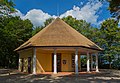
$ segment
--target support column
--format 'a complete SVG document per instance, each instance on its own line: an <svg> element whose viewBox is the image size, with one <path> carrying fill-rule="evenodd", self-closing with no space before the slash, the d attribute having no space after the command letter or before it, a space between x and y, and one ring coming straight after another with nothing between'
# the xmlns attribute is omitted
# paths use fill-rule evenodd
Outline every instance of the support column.
<svg viewBox="0 0 120 83"><path fill-rule="evenodd" d="M57 74L57 60L56 49L54 49L54 74Z"/></svg>
<svg viewBox="0 0 120 83"><path fill-rule="evenodd" d="M33 74L36 74L36 48L33 48Z"/></svg>
<svg viewBox="0 0 120 83"><path fill-rule="evenodd" d="M19 65L18 70L21 71L21 63L20 54L19 56L19 60L18 67Z"/></svg>
<svg viewBox="0 0 120 83"><path fill-rule="evenodd" d="M76 47L75 56L75 73L78 74L78 49Z"/></svg>
<svg viewBox="0 0 120 83"><path fill-rule="evenodd" d="M93 57L91 53L91 70L93 70Z"/></svg>
<svg viewBox="0 0 120 83"><path fill-rule="evenodd" d="M90 66L89 61L89 52L87 52L87 72L90 72L90 69L89 64Z"/></svg>
<svg viewBox="0 0 120 83"><path fill-rule="evenodd" d="M96 53L96 72L99 72L98 67L98 53Z"/></svg>

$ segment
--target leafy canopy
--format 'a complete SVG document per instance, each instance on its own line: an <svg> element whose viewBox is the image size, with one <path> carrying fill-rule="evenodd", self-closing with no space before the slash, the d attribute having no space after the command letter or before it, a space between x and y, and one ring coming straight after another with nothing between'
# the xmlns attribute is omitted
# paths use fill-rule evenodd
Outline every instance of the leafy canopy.
<svg viewBox="0 0 120 83"><path fill-rule="evenodd" d="M19 55L15 52L14 51L16 48L29 39L32 35L32 29L33 31L32 27L33 27L32 23L28 20L23 20L19 18L21 17L0 17L0 60L1 58L0 62L0 66L5 67L13 67L17 66L18 56Z"/></svg>
<svg viewBox="0 0 120 83"><path fill-rule="evenodd" d="M0 15L5 16L3 15L7 15L7 16L11 13L15 12L14 6L16 5L13 3L13 0L0 0Z"/></svg>

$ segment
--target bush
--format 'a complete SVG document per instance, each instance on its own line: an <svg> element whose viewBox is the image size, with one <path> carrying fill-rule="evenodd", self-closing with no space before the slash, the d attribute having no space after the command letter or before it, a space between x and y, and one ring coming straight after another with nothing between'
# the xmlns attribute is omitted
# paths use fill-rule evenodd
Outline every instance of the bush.
<svg viewBox="0 0 120 83"><path fill-rule="evenodd" d="M117 69L119 69L120 71L120 60L118 59L114 61L113 60L112 68Z"/></svg>

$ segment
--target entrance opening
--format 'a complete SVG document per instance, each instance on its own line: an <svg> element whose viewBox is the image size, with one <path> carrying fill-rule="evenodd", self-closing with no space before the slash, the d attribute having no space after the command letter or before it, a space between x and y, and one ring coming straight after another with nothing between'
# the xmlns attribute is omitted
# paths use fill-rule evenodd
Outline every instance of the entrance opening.
<svg viewBox="0 0 120 83"><path fill-rule="evenodd" d="M81 71L87 71L87 56L86 55L82 55L80 56L81 66Z"/></svg>
<svg viewBox="0 0 120 83"><path fill-rule="evenodd" d="M31 73L31 57L28 57L28 73Z"/></svg>
<svg viewBox="0 0 120 83"><path fill-rule="evenodd" d="M21 72L23 72L24 68L24 59L22 57L21 62Z"/></svg>
<svg viewBox="0 0 120 83"><path fill-rule="evenodd" d="M61 53L57 53L57 72L61 72ZM54 54L52 52L52 73L54 70Z"/></svg>

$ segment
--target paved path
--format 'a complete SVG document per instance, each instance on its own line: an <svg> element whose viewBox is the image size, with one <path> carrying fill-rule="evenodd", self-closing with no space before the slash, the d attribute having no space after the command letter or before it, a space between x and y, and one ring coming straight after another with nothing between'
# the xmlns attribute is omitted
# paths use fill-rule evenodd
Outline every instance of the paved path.
<svg viewBox="0 0 120 83"><path fill-rule="evenodd" d="M15 70L11 70L9 75L8 70L2 69L0 69L0 83L34 83L32 82L37 83L120 83L120 71L116 70L101 70L100 73L94 74L84 74L74 75L74 74L66 76L55 76L48 74L50 75L46 75L40 74L40 75L24 74L20 73Z"/></svg>

